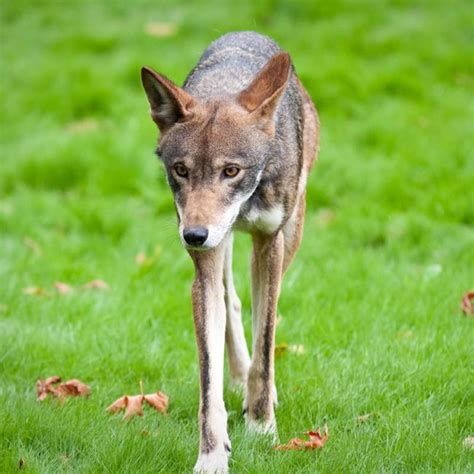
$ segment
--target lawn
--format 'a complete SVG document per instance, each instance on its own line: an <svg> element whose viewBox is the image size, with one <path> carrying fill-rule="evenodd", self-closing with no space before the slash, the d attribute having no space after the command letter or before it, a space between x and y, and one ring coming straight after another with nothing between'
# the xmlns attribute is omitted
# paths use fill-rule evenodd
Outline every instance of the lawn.
<svg viewBox="0 0 474 474"><path fill-rule="evenodd" d="M178 238L172 201L162 169L153 154L157 135L139 79L140 66L149 65L181 83L208 43L227 31L253 29L271 35L292 55L297 71L318 106L322 124L321 153L309 183L305 236L300 252L285 278L279 308L278 344L303 345L303 353L287 351L275 359L280 405L276 413L282 442L327 423L331 438L322 450L310 452L277 452L268 441L246 437L241 411L241 396L225 389L233 451L232 473L474 472L474 452L463 446L463 440L474 433L474 320L463 315L459 307L463 293L474 287L474 98L473 9L471 1L242 1L224 9L222 2L148 1L1 1L1 60L0 271L0 473L18 471L20 458L28 472L156 472L171 473L190 472L197 456L198 369L190 302L193 267ZM105 407L124 393L138 393L141 379L147 391L160 389L171 397L168 417L150 411L128 423L105 412ZM92 396L58 405L55 401L36 402L35 380L54 374L81 379L92 386ZM246 330L250 331L249 237L238 234L235 255L235 276L243 304ZM81 285L96 278L108 282L109 290L82 290ZM53 286L59 280L75 287L71 294L59 295ZM44 296L23 294L26 287L44 288ZM141 251L148 259L140 265L135 259ZM357 422L357 416L371 414L365 422ZM156 28L163 21L172 28Z"/></svg>

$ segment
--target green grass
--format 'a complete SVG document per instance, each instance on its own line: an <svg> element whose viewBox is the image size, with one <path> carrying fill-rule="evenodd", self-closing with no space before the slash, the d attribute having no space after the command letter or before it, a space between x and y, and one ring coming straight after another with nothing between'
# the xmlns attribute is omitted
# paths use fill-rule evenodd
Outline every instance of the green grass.
<svg viewBox="0 0 474 474"><path fill-rule="evenodd" d="M209 42L229 30L254 29L273 36L291 53L298 71L319 109L322 125L321 157L310 179L305 237L298 256L285 278L279 309L278 343L304 344L304 355L287 353L276 361L280 405L276 413L282 442L327 422L331 437L323 451L276 453L266 441L247 438L241 414L241 398L225 389L233 451L231 470L238 473L389 472L473 472L473 452L462 447L463 438L474 434L473 322L459 311L461 294L474 286L474 139L472 8L471 1L287 1L238 2L227 9L218 0L205 2L28 2L1 2L0 332L0 472L15 472L22 457L29 472L190 472L197 455L198 373L189 292L193 276L192 264L178 241L171 197L162 170L152 155L156 134L139 80L139 67L147 63L180 83ZM168 418L151 412L127 424L103 411L120 394L137 392L141 378L148 390L162 389L171 399ZM79 378L90 384L94 393L88 400L73 399L61 407L53 402L35 402L35 379L55 374ZM246 330L250 330L249 238L242 235L236 239L235 275L243 302ZM144 32L150 20L177 24L177 34L155 39ZM98 277L110 283L110 291L81 292L79 285ZM150 266L140 269L133 258L142 250L151 255L157 246L160 254ZM72 295L58 296L51 287L55 281L65 281L77 287ZM26 286L46 287L49 297L32 297L21 292ZM356 424L356 416L375 413L367 423ZM25 236L39 244L40 252L25 244Z"/></svg>

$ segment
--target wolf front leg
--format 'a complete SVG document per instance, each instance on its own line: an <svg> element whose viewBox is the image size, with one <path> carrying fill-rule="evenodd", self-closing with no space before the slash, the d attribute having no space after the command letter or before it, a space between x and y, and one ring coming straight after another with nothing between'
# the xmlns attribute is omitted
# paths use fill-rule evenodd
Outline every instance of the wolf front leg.
<svg viewBox="0 0 474 474"><path fill-rule="evenodd" d="M229 237L226 249L224 268L224 277L226 312L226 343L231 379L231 384L234 389L245 388L245 385L250 364L250 358L242 322L241 307L241 303L236 291L233 280L232 263L233 236L232 233Z"/></svg>
<svg viewBox="0 0 474 474"><path fill-rule="evenodd" d="M279 232L273 236L253 235L252 277L253 349L251 365L248 376L245 410L247 426L252 431L272 434L276 437L276 425L274 413L274 404L276 404L276 392L274 382L274 343L277 306L281 282L284 251L283 233Z"/></svg>
<svg viewBox="0 0 474 474"><path fill-rule="evenodd" d="M226 312L224 296L223 271L226 242L224 241L217 248L203 252L195 251L189 251L195 266L195 279L192 290L193 313L198 350L200 370L200 402L199 415L200 437L200 452L194 471L198 473L224 473L228 471L228 459L231 450L230 443L227 433L227 415L223 399L223 377Z"/></svg>

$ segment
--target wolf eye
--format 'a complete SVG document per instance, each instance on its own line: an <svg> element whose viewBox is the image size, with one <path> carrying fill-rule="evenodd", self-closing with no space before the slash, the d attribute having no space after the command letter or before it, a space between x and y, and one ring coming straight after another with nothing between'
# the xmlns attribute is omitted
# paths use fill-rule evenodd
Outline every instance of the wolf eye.
<svg viewBox="0 0 474 474"><path fill-rule="evenodd" d="M181 177L187 177L188 175L188 171L186 167L182 164L176 164L174 167L174 169L177 175Z"/></svg>
<svg viewBox="0 0 474 474"><path fill-rule="evenodd" d="M238 167L234 166L229 166L225 168L223 172L226 177L232 178L236 176L237 176L240 171L240 170Z"/></svg>

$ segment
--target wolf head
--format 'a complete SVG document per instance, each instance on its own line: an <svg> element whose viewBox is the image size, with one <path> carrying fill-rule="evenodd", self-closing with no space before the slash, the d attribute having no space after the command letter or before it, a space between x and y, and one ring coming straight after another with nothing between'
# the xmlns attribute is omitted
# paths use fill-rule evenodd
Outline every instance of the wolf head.
<svg viewBox="0 0 474 474"><path fill-rule="evenodd" d="M275 131L275 111L288 82L291 62L287 53L282 52L272 57L247 88L232 98L205 100L194 97L162 75L146 67L142 68L142 82L151 107L151 117L160 130L160 140L158 154L165 166L169 184L173 192L178 216L180 237L185 247L204 250L216 247L227 233L238 216L242 204L249 199L257 187L270 152L270 148Z"/></svg>

